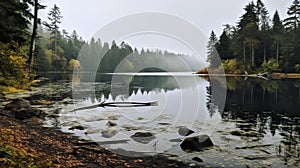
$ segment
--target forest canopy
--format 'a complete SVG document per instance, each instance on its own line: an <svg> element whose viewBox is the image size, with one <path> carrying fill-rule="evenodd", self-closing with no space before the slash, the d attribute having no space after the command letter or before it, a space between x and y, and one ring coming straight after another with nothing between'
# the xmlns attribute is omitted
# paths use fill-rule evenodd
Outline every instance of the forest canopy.
<svg viewBox="0 0 300 168"><path fill-rule="evenodd" d="M0 85L20 87L24 84L28 83L35 72L64 71L80 70L81 71L89 71L89 64L97 60L100 65L97 71L103 73L109 73L114 72L119 64L127 55L132 55L132 58L139 58L138 61L128 59L125 63L128 69L133 71L139 69L139 60L141 65L145 62L150 62L171 71L183 71L180 67L176 66L176 59L180 58L189 64L191 70L196 70L199 63L195 57L158 50L152 51L145 49L138 51L124 42L118 45L114 42L110 44L99 39L92 39L88 42L83 40L75 30L69 32L60 27L62 16L60 9L56 4L49 11L47 20L41 20L38 16L38 11L42 10L46 7L37 0L0 0ZM239 18L236 25L225 25L223 32L219 37L212 31L209 39L207 56L207 60L210 64L210 68L217 69L222 65L227 73L237 73L265 71L278 72L300 72L300 42L298 37L300 37L300 5L299 0L293 0L290 6L287 10L287 18L281 18L278 10L271 16L267 8L261 0L255 2L251 1L244 8L244 13ZM86 62L79 62L77 58L81 50L88 56ZM162 69L153 69L149 68L145 71L161 71ZM217 58L219 55L221 59L221 63ZM157 59L157 55L164 59ZM103 59L99 60L101 53Z"/></svg>
<svg viewBox="0 0 300 168"><path fill-rule="evenodd" d="M271 17L267 9L267 8L261 0L257 0L256 3L252 2L248 3L244 8L244 12L237 22L237 25L226 25L219 39L212 30L207 48L208 48L208 61L210 64L210 68L217 69L222 65L227 73L238 73L263 71L280 72L300 72L300 42L298 37L300 37L300 5L299 0L294 0L287 10L287 18L281 19L278 10ZM222 63L218 61L217 57L221 57ZM218 54L214 52L216 50Z"/></svg>

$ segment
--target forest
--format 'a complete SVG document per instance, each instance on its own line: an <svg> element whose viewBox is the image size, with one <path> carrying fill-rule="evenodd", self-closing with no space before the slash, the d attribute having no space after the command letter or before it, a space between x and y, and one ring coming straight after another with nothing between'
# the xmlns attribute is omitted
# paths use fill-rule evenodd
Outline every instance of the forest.
<svg viewBox="0 0 300 168"><path fill-rule="evenodd" d="M125 62L127 71L143 70L139 66L146 63L161 67L161 69L149 68L144 71L192 71L196 71L199 65L195 56L191 57L187 55L171 53L167 51L143 49L140 51L123 42L118 46L114 40L111 45L107 42L103 42L99 39L92 38L90 41L85 41L79 36L75 29L70 33L60 27L62 16L60 9L57 5L54 5L49 12L47 21L42 21L38 16L38 11L46 8L36 0L23 0L25 1L16 0L8 1L0 0L0 13L1 19L0 26L0 63L0 86L12 86L18 88L25 87L33 77L35 73L42 72L70 72L74 70L85 72L91 72L90 64L98 61L99 67L97 72L102 73L112 73L126 56L132 55L131 60L127 59ZM177 66L173 66L182 59L190 65L188 69ZM79 54L84 55L85 59L83 62L79 62L77 58ZM104 59L99 59L101 57Z"/></svg>
<svg viewBox="0 0 300 168"><path fill-rule="evenodd" d="M267 8L261 0L257 0L254 4L253 0L244 7L244 13L237 22L237 25L232 25L226 24L220 37L218 38L214 31L211 32L207 46L208 50L208 57L207 61L210 63L210 68L216 70L222 65L226 73L236 73L238 74L246 72L285 72L283 73L295 72L300 73L300 39L296 37L300 37L300 4L299 0L294 0L287 10L287 18L281 19L278 11L275 12L271 18ZM221 62L216 58L221 58Z"/></svg>
<svg viewBox="0 0 300 168"><path fill-rule="evenodd" d="M128 55L132 55L131 59L125 61L127 71L132 71L141 70L139 66L149 62L163 69L148 69L144 71L196 71L199 63L195 57L158 50L155 51L146 49L138 50L123 42L119 45L114 41L110 44L99 39L93 39L86 41L79 36L76 31L68 32L60 27L62 16L59 6L54 5L49 12L47 21L41 20L38 16L38 11L42 10L46 7L37 0L0 0L0 86L12 86L18 88L26 87L36 72L63 72L75 70L85 71L89 71L89 63L94 62L96 60L101 61L98 72L110 73L114 72L122 60ZM261 0L254 1L250 2L245 6L243 15L238 18L237 25L232 25L226 24L222 33L219 38L212 30L207 47L207 59L212 69L219 69L221 65L227 73L262 72L260 71L277 72L300 72L300 61L299 57L300 53L300 31L300 5L299 0L293 0L290 6L287 10L287 18L281 19L279 12L276 11L271 18L267 8ZM178 62L183 60L190 65L189 69L183 68L176 66ZM84 62L79 62L77 58L81 50L81 54L86 54L88 59ZM104 57L100 60L96 58L100 55Z"/></svg>

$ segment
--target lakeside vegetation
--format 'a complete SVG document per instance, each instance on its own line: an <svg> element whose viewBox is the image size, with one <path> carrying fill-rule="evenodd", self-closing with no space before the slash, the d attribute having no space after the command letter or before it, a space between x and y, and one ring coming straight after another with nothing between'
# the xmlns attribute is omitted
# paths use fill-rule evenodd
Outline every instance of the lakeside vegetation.
<svg viewBox="0 0 300 168"><path fill-rule="evenodd" d="M225 25L221 35L218 39L216 34L212 30L207 48L208 48L208 58L207 60L210 64L209 69L217 72L221 65L224 69L226 73L237 74L244 74L245 71L250 73L267 72L300 73L300 42L298 37L300 37L300 4L299 0L294 0L287 10L287 18L281 19L278 11L275 12L271 18L267 8L261 0L257 0L255 4L253 1L247 4L244 9L244 13L237 22L237 25ZM200 73L206 72L203 70L198 72Z"/></svg>
<svg viewBox="0 0 300 168"><path fill-rule="evenodd" d="M0 87L1 92L10 92L11 88L23 89L27 89L34 78L36 72L70 72L74 70L86 71L90 71L90 65L96 63L101 65L97 71L106 73L114 72L122 60L127 56L132 54L132 58L139 58L138 61L132 59L125 61L127 71L132 71L139 70L141 65L145 65L145 63L159 67L169 71L188 71L174 65L182 59L187 62L193 70L198 70L198 64L194 56L191 60L187 55L171 53L167 51L143 49L140 51L123 42L118 46L114 40L111 44L93 38L89 41L85 41L79 36L75 30L70 33L60 27L62 17L60 8L55 4L48 13L48 17L46 21L41 20L38 16L38 11L42 10L46 7L37 0L28 0L22 1L18 0L6 1L0 0L0 15L1 19L0 24ZM84 62L80 62L76 59L81 49L86 58ZM151 71L161 71L157 69L151 69Z"/></svg>
<svg viewBox="0 0 300 168"><path fill-rule="evenodd" d="M140 52L123 42L119 47L114 40L111 45L98 39L92 39L88 42L82 39L75 30L70 33L60 27L62 17L59 6L54 5L48 14L48 18L45 22L38 18L38 11L46 8L36 0L28 0L24 1L16 0L11 1L0 1L0 14L1 18L0 27L0 63L0 80L1 90L10 90L9 87L14 87L18 89L27 89L36 72L41 72L58 71L62 72L76 70L89 71L90 63L99 60L100 66L97 72L114 72L122 60L127 56L133 54L132 58L143 58L138 61L132 60L126 60L125 65L128 71L134 71L138 69L140 65L151 62L155 65L169 71L183 71L174 65L179 57L190 64L193 71L198 64L196 58L186 59L186 55L157 50L151 51L143 48ZM210 63L209 70L217 72L221 65L226 73L237 74L264 72L300 73L300 42L298 37L300 36L300 4L299 0L293 0L291 5L287 10L287 18L281 19L277 10L271 18L267 8L261 0L257 0L254 4L253 0L244 7L244 13L237 22L237 25L225 25L224 30L219 38L212 30L209 40L207 60ZM81 49L90 59L81 63L76 59ZM103 59L94 58L102 55ZM157 69L149 69L152 71L161 71ZM164 58L159 60L157 56Z"/></svg>

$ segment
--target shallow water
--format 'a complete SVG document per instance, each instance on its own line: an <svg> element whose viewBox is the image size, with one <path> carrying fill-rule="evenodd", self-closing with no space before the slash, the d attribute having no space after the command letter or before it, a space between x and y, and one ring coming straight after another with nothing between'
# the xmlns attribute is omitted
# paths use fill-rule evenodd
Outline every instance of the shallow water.
<svg viewBox="0 0 300 168"><path fill-rule="evenodd" d="M95 141L109 149L122 149L126 151L149 153L162 153L180 160L191 160L194 156L202 159L203 163L195 162L202 165L233 167L260 167L264 166L281 167L297 167L300 157L299 133L300 111L300 80L292 80L269 81L253 78L228 78L225 82L220 78L211 78L209 83L206 79L187 73L178 73L148 74L109 74L97 76L94 82L86 81L80 76L73 76L73 83L65 77L49 76L56 78L49 83L41 87L48 96L57 103L43 108L50 114L57 114L57 117L50 117L44 122L44 126L56 126L67 132L72 132L76 136ZM187 153L182 151L176 139L185 139L177 133L180 126L185 126L196 132L190 136L205 134L210 136L215 146L204 151ZM93 105L104 101L109 102L135 101L142 102L158 101L158 106L136 107L101 107L77 111L71 111L77 108ZM148 132L153 134L155 138L148 138L140 140L131 136L138 132ZM71 126L83 126L85 130L68 130ZM111 122L117 126L110 126L107 122ZM226 90L225 95L221 90ZM222 101L225 96L226 102Z"/></svg>

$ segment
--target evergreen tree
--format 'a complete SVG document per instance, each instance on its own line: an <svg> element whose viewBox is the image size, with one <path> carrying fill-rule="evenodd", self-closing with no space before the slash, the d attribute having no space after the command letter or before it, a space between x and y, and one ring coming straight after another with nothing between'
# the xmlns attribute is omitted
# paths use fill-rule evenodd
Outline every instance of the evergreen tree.
<svg viewBox="0 0 300 168"><path fill-rule="evenodd" d="M246 46L250 47L249 48L249 52L248 52L251 56L251 64L253 68L255 64L255 49L258 45L259 43L258 36L259 22L256 10L257 10L256 7L253 2L252 2L247 5L244 9L247 13L243 14L238 24L238 29L239 27L238 34L238 38L236 43L244 45L238 48L242 48L242 52L244 64L246 63Z"/></svg>
<svg viewBox="0 0 300 168"><path fill-rule="evenodd" d="M298 0L294 0L292 4L288 9L287 13L289 17L284 20L285 23L284 24L288 29L292 29L296 30L299 25L300 21L300 1Z"/></svg>
<svg viewBox="0 0 300 168"><path fill-rule="evenodd" d="M225 30L224 30L221 36L220 37L219 41L216 46L216 48L221 59L224 60L230 59L233 58L233 53L231 47L231 40L227 34Z"/></svg>
<svg viewBox="0 0 300 168"><path fill-rule="evenodd" d="M288 16L289 17L284 20L284 24L287 30L288 30L285 35L284 38L283 54L282 58L283 68L285 72L293 72L295 67L295 65L299 63L299 57L298 57L300 53L299 48L300 48L299 39L299 33L300 13L300 4L299 0L294 0L291 6L289 7L287 12Z"/></svg>
<svg viewBox="0 0 300 168"><path fill-rule="evenodd" d="M280 18L279 15L278 11L276 11L273 17L272 22L273 23L272 30L272 35L273 43L275 47L272 48L275 48L276 54L275 52L276 58L276 63L279 64L280 47L280 46L283 41L284 27Z"/></svg>
<svg viewBox="0 0 300 168"><path fill-rule="evenodd" d="M273 32L280 34L283 34L284 30L284 27L280 18L278 11L276 10L272 20L273 25L272 28Z"/></svg>
<svg viewBox="0 0 300 168"><path fill-rule="evenodd" d="M15 42L19 44L24 44L28 42L29 38L29 36L28 27L33 16L30 12L30 6L32 2L28 0L24 1L16 0L0 0L0 42L7 43L14 41Z"/></svg>
<svg viewBox="0 0 300 168"><path fill-rule="evenodd" d="M58 6L54 5L54 6L50 11L48 14L48 18L50 22L51 23L44 22L44 25L47 27L51 34L51 39L53 40L54 46L54 51L57 55L58 53L58 48L57 44L60 36L59 28L59 24L61 23L62 14L61 16L60 8Z"/></svg>
<svg viewBox="0 0 300 168"><path fill-rule="evenodd" d="M260 29L264 31L270 29L269 20L270 22L269 14L267 9L263 2L261 0L257 0L257 6L256 4L258 18L259 22Z"/></svg>
<svg viewBox="0 0 300 168"><path fill-rule="evenodd" d="M241 30L244 30L248 24L252 24L256 26L258 30L258 21L259 23L258 17L256 11L256 7L253 2L252 2L247 5L246 6L244 9L246 12L246 13L242 15L240 20L238 24L238 28Z"/></svg>
<svg viewBox="0 0 300 168"><path fill-rule="evenodd" d="M216 34L215 34L213 30L210 35L210 36L207 47L207 62L208 62L210 67L213 68L218 68L220 65L221 64L219 60L220 60L219 56L215 48L215 46L217 43L218 42Z"/></svg>
<svg viewBox="0 0 300 168"><path fill-rule="evenodd" d="M261 0L257 0L256 9L257 7L257 14L259 22L260 33L259 34L259 39L262 43L262 44L259 48L259 55L263 55L263 62L266 62L267 56L269 54L268 49L270 45L271 41L271 36L269 32L270 26L269 22L270 22L269 14L267 9L263 2Z"/></svg>

